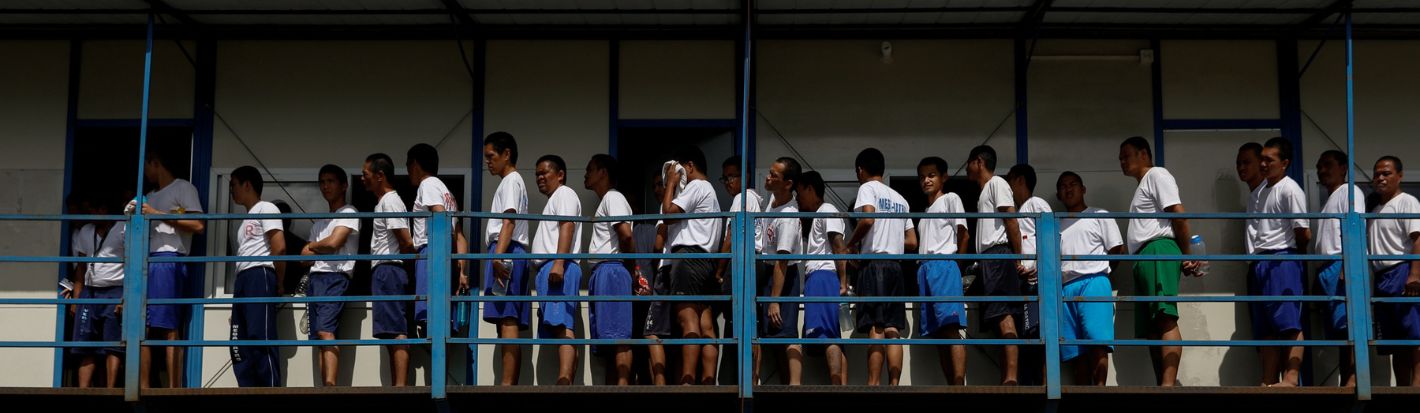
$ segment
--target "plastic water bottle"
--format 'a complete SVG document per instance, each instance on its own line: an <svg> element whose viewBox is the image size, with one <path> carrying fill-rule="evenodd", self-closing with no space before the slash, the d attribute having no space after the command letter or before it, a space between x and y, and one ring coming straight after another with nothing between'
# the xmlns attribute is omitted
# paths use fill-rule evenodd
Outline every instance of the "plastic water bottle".
<svg viewBox="0 0 1420 413"><path fill-rule="evenodd" d="M494 296L505 296L509 292L511 280L504 280L494 276L493 278L492 276L493 284L490 289L490 294ZM508 271L511 273L513 269L512 260L498 260L501 265Z"/></svg>
<svg viewBox="0 0 1420 413"><path fill-rule="evenodd" d="M1193 235L1190 239L1190 255L1201 256L1207 255L1206 243L1201 235ZM1199 267L1198 271L1200 276L1205 275L1209 272L1210 266L1209 262L1205 260L1199 260Z"/></svg>
<svg viewBox="0 0 1420 413"><path fill-rule="evenodd" d="M839 308L840 312L839 314L840 332L848 332L851 334L856 328L856 319L852 313L852 304L847 302L839 302ZM844 297L855 297L856 295L852 286L848 287L848 294Z"/></svg>

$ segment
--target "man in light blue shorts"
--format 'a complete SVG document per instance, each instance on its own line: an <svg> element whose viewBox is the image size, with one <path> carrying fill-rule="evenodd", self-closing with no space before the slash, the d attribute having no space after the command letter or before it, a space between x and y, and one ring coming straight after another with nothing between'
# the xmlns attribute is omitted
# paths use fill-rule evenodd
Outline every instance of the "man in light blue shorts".
<svg viewBox="0 0 1420 413"><path fill-rule="evenodd" d="M1112 288L1109 278L1112 264L1108 261L1063 261L1061 267L1063 281L1060 337L1065 340L1114 340L1114 308L1111 302L1073 302L1072 297L1112 297ZM1124 243L1115 219L1110 218L1068 218L1061 221L1060 246L1062 255L1069 256L1124 254ZM1114 346L1098 345L1083 346L1075 345L1062 345L1060 351L1062 361L1076 360L1076 383L1103 386L1107 383L1109 358ZM1104 209L1087 207L1084 200L1086 189L1079 174L1067 171L1062 173L1057 182L1057 197L1066 207L1067 212L1080 215L1108 212Z"/></svg>

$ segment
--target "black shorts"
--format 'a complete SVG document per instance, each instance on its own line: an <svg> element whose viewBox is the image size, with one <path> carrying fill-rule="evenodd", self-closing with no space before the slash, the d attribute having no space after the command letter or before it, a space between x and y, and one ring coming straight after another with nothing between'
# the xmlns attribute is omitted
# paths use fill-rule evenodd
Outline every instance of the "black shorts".
<svg viewBox="0 0 1420 413"><path fill-rule="evenodd" d="M857 295L865 297L904 297L905 288L900 263L892 260L871 260L858 275L856 287ZM856 323L856 332L866 333L875 327L888 328L895 328L901 332L907 330L907 321L904 301L892 303L859 303L855 305Z"/></svg>
<svg viewBox="0 0 1420 413"><path fill-rule="evenodd" d="M1022 296L1021 283L1015 260L981 260L980 264L983 289L982 294L988 296ZM982 319L988 323L995 323L999 318L1009 315L1019 319L1023 312L1024 304L1020 302L987 302L982 305ZM1010 247L1006 245L998 245L986 249L982 254L1012 254Z"/></svg>
<svg viewBox="0 0 1420 413"><path fill-rule="evenodd" d="M672 295L714 295L721 292L721 287L715 278L716 261L712 259L676 259L671 266L670 291ZM677 246L672 249L672 253L687 253L691 254L700 253L706 253L706 250L697 246Z"/></svg>
<svg viewBox="0 0 1420 413"><path fill-rule="evenodd" d="M663 338L671 337L674 329L671 315L674 302L652 301L647 306L641 335L645 337L652 336ZM654 295L669 295L670 274L671 266L666 266L659 268L651 282Z"/></svg>

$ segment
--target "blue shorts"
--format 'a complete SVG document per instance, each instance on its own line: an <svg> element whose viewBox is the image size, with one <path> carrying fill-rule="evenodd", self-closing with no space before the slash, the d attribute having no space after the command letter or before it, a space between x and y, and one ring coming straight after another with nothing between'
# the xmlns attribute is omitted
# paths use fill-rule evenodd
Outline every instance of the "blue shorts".
<svg viewBox="0 0 1420 413"><path fill-rule="evenodd" d="M771 303L760 303L757 323L758 323L760 338L797 338L799 333L799 303L779 303L780 317L783 325L773 328L768 317L768 309ZM784 275L784 283L779 297L800 297L802 290L800 283L800 273L798 265L786 265L786 271ZM769 272L762 273L760 297L772 297L772 281L773 271L772 266Z"/></svg>
<svg viewBox="0 0 1420 413"><path fill-rule="evenodd" d="M1060 337L1066 340L1113 340L1115 336L1114 331L1114 304L1109 302L1080 302L1066 299L1062 305ZM1079 277L1066 283L1062 287L1062 297L1109 297L1113 294L1111 285L1107 272ZM1082 353L1081 346L1069 345L1061 345L1060 349L1061 361L1068 361L1077 357ZM1111 352L1114 346L1106 346Z"/></svg>
<svg viewBox="0 0 1420 413"><path fill-rule="evenodd" d="M632 337L632 302L592 302L589 317L590 339L628 339ZM632 296L632 279L630 273L621 261L604 261L594 265L588 288L590 296ZM601 351L603 346L591 346L594 353Z"/></svg>
<svg viewBox="0 0 1420 413"><path fill-rule="evenodd" d="M579 289L581 282L581 269L578 264L570 260L566 262L562 282L558 283L550 283L550 271L555 260L548 260L541 267L535 280L537 295L550 297L563 296L575 297L579 295ZM579 302L540 302L539 338L562 338L555 335L555 328L575 329L576 321L580 315Z"/></svg>
<svg viewBox="0 0 1420 413"><path fill-rule="evenodd" d="M805 303L804 308L803 338L842 338L840 327L840 305L836 303ZM841 286L836 271L818 270L808 274L805 281L803 295L807 297L840 297Z"/></svg>
<svg viewBox="0 0 1420 413"><path fill-rule="evenodd" d="M311 325L309 336L311 340L319 339L317 333L323 332L333 334L337 333L340 315L344 302L313 302L308 304L306 313ZM326 272L313 272L309 274L306 295L313 297L339 297L344 295L349 285L349 279L344 273Z"/></svg>
<svg viewBox="0 0 1420 413"><path fill-rule="evenodd" d="M76 313L74 318L73 341L104 341L117 342L122 341L121 318L116 309L117 304L82 304L77 306ZM108 287L85 287L79 298L90 299L122 299L123 293L123 285ZM86 355L111 354L123 354L125 350L121 347L115 347L97 348L93 347L79 347L70 349L70 353Z"/></svg>
<svg viewBox="0 0 1420 413"><path fill-rule="evenodd" d="M957 263L951 260L931 260L922 262L917 271L917 280L922 297L963 296L962 274ZM936 303L919 303L919 337L931 337L942 329L956 329L968 326L965 304L958 302L953 303L938 302Z"/></svg>
<svg viewBox="0 0 1420 413"><path fill-rule="evenodd" d="M496 325L505 319L517 319L520 329L525 330L530 326L531 310L531 302L485 302L483 306L483 320ZM529 272L530 264L527 260L513 260L508 289L506 295L511 296L529 296L527 277ZM490 296L495 279L491 261L483 261L483 292L484 296ZM524 246L516 242L510 242L507 253L522 254L528 252ZM493 253L496 249L496 244L489 245L488 252Z"/></svg>
<svg viewBox="0 0 1420 413"><path fill-rule="evenodd" d="M1346 303L1339 301L1326 302L1324 326L1328 337L1332 339L1347 339L1347 320ZM1332 296L1345 296L1345 281L1341 279L1343 268L1343 262L1337 261L1329 264L1322 269L1318 275L1318 279L1323 295Z"/></svg>
<svg viewBox="0 0 1420 413"><path fill-rule="evenodd" d="M406 316L406 302L392 301L377 301L372 303L373 331L374 337L388 339L409 334L408 323ZM372 295L405 295L408 282L408 275L402 265L397 263L384 263L376 266L372 269L371 282L371 289Z"/></svg>
<svg viewBox="0 0 1420 413"><path fill-rule="evenodd" d="M187 274L186 265L182 263L150 263L148 268L147 299L163 299L182 298L182 291L184 291ZM171 330L175 330L180 327L182 319L182 305L166 304L164 305L146 305L146 321L148 327ZM182 255L175 252L152 252L149 257L177 257Z"/></svg>
<svg viewBox="0 0 1420 413"><path fill-rule="evenodd" d="M1376 333L1378 340L1411 340L1420 339L1420 304L1406 303L1376 303L1374 309L1378 329ZM1377 272L1375 279L1375 297L1404 297L1405 284L1410 272L1410 262L1400 264ZM1393 354L1398 346L1383 346L1381 354Z"/></svg>
<svg viewBox="0 0 1420 413"><path fill-rule="evenodd" d="M1304 263L1300 261L1260 261L1253 264L1249 282L1249 295L1274 296L1298 296L1303 294ZM1301 302L1253 302L1249 304L1254 337L1260 339L1301 329ZM1258 254L1277 255L1289 255L1293 252L1289 250L1275 250L1273 251L1259 251Z"/></svg>

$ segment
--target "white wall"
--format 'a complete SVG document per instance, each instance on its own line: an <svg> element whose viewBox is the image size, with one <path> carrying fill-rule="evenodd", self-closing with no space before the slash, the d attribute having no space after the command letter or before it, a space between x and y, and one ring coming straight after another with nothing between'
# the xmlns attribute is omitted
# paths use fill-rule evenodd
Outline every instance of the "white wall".
<svg viewBox="0 0 1420 413"><path fill-rule="evenodd" d="M736 77L741 65L735 59L735 41L625 41L620 44L619 113L621 119L735 119L737 85Z"/></svg>
<svg viewBox="0 0 1420 413"><path fill-rule="evenodd" d="M138 119L141 113L145 45L143 41L93 41L84 43L81 64L81 85L78 114L82 119ZM155 40L152 61L152 76L150 96L150 118L190 118L193 113L195 70L174 41ZM195 59L196 50L193 43L187 42L185 46Z"/></svg>

